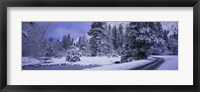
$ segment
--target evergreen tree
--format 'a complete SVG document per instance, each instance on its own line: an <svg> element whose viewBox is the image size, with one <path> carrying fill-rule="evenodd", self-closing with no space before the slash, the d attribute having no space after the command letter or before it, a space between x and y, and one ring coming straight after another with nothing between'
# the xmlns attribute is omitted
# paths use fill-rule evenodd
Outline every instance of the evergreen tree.
<svg viewBox="0 0 200 92"><path fill-rule="evenodd" d="M102 56L110 54L113 48L111 42L112 42L111 39L110 34L111 36L110 32L103 26L107 23L101 22L93 22L91 26L91 30L88 32L88 36L89 35L91 36L90 43L91 47L90 45L91 55L94 56Z"/></svg>
<svg viewBox="0 0 200 92"><path fill-rule="evenodd" d="M112 34L113 38L112 37L113 43L114 50L117 50L119 46L118 33L117 27L115 25L112 30Z"/></svg>
<svg viewBox="0 0 200 92"><path fill-rule="evenodd" d="M82 38L80 35L78 42L78 45L77 46L79 47L80 51L83 56L90 56L90 54L89 41L88 39L85 34Z"/></svg>
<svg viewBox="0 0 200 92"><path fill-rule="evenodd" d="M164 42L163 38L161 34L162 28L160 23L158 22L131 22L128 27L125 33L125 45L122 58L121 57L121 62L129 62L133 60L144 59L145 59L150 55L151 51L151 47L155 45L156 44L163 44Z"/></svg>
<svg viewBox="0 0 200 92"><path fill-rule="evenodd" d="M119 37L118 39L119 43L118 54L122 55L120 54L122 54L122 50L124 43L124 38L123 27L121 23L119 26L119 35L118 33Z"/></svg>
<svg viewBox="0 0 200 92"><path fill-rule="evenodd" d="M66 44L67 46L67 50L71 45L72 41L70 35L70 34L67 35L67 40Z"/></svg>
<svg viewBox="0 0 200 92"><path fill-rule="evenodd" d="M54 39L51 37L47 40L52 43L53 43Z"/></svg>
<svg viewBox="0 0 200 92"><path fill-rule="evenodd" d="M70 46L68 51L66 53L66 61L70 62L74 62L81 61L80 59L81 55L79 52L79 50L76 46L72 45L73 46Z"/></svg>
<svg viewBox="0 0 200 92"><path fill-rule="evenodd" d="M71 46L73 42L72 43L73 39L72 40L69 33L66 37L66 35L63 36L62 43L62 47L66 50Z"/></svg>
<svg viewBox="0 0 200 92"><path fill-rule="evenodd" d="M65 34L62 39L62 47L65 49L67 49L67 36Z"/></svg>
<svg viewBox="0 0 200 92"><path fill-rule="evenodd" d="M61 41L57 39L56 44L57 47L59 52L63 51L62 50L62 45Z"/></svg>
<svg viewBox="0 0 200 92"><path fill-rule="evenodd" d="M164 39L166 42L167 44L168 40L168 37L169 31L164 30L163 34L164 38Z"/></svg>
<svg viewBox="0 0 200 92"><path fill-rule="evenodd" d="M55 57L61 57L62 55L62 44L58 39L52 43L53 49L54 58Z"/></svg>
<svg viewBox="0 0 200 92"><path fill-rule="evenodd" d="M74 45L74 39L72 37L71 41L70 46Z"/></svg>
<svg viewBox="0 0 200 92"><path fill-rule="evenodd" d="M178 33L174 32L170 37L169 39L168 46L169 51L171 51L171 54L174 55L178 55Z"/></svg>
<svg viewBox="0 0 200 92"><path fill-rule="evenodd" d="M109 24L107 29L110 30L112 30L111 25Z"/></svg>
<svg viewBox="0 0 200 92"><path fill-rule="evenodd" d="M162 22L163 28L165 31L163 33L165 41L165 45L163 47L163 52L161 52L165 55L177 55L178 53L178 22Z"/></svg>
<svg viewBox="0 0 200 92"><path fill-rule="evenodd" d="M55 55L54 50L55 50L52 45L52 43L48 43L48 46L46 46L46 51L45 56L47 57L51 57Z"/></svg>

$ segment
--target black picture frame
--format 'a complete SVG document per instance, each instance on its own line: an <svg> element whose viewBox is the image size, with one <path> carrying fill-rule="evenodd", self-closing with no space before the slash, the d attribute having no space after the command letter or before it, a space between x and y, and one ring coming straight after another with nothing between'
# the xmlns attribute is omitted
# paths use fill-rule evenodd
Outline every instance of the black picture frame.
<svg viewBox="0 0 200 92"><path fill-rule="evenodd" d="M25 92L46 91L56 91L81 92L88 91L92 92L94 91L98 92L103 91L108 92L112 91L121 92L200 92L200 87L199 83L200 79L199 80L200 75L199 56L199 39L198 35L200 35L199 30L200 32L200 0L2 0L0 3L0 15L1 13L0 22L0 26L1 30L0 35L0 84L0 90L3 92ZM193 84L195 85L131 85L120 85L116 86L112 85L107 86L105 85L84 85L86 86L80 85L75 86L71 85L62 86L60 85L54 85L50 86L46 85L38 86L40 85L7 85L7 7L70 7L90 7L88 6L94 7L193 7L193 22L194 24L193 29L194 27L193 36L193 59L194 64L193 71L194 76L193 80Z"/></svg>

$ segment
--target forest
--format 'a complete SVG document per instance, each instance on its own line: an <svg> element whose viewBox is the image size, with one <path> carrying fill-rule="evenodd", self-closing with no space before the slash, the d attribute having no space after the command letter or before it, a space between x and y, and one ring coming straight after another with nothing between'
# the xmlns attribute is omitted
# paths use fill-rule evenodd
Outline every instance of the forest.
<svg viewBox="0 0 200 92"><path fill-rule="evenodd" d="M72 36L73 32L70 34L62 34L62 39L56 39L52 37L47 37L46 34L51 28L52 22L38 23L40 22L22 22L22 58L23 56L22 65L24 62L24 66L32 64L32 65L36 64L40 66L46 63L55 63L60 61L64 62L82 62L82 58L92 58L95 62L95 57L118 58L113 60L111 64L119 64L136 61L148 59L151 55L162 56L178 56L178 22L91 22L88 30L75 38ZM107 61L97 61L98 62L105 62ZM35 61L40 63L34 63ZM27 62L27 57L29 58ZM93 62L91 61L86 63ZM67 64L63 63L61 64Z"/></svg>

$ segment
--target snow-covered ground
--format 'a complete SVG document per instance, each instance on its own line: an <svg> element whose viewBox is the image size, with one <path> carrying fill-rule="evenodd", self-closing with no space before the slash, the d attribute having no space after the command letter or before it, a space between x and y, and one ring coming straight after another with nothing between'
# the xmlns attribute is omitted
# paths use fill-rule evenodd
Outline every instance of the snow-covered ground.
<svg viewBox="0 0 200 92"><path fill-rule="evenodd" d="M22 66L35 65L41 64L43 63L39 60L34 58L28 57L22 57Z"/></svg>
<svg viewBox="0 0 200 92"><path fill-rule="evenodd" d="M139 67L144 65L149 64L155 61L155 59L158 58L163 58L165 61L156 69L159 70L178 70L178 57L177 55L167 56L158 56L152 55L154 56L150 56L148 59L142 60L138 60L130 62L125 63L115 64L115 61L120 61L120 57L85 57L80 57L81 61L75 62L69 62L65 61L65 57L59 58L52 58L49 60L40 60L33 58L27 57L23 57L22 60L22 65L23 67L30 66L49 66L49 67L54 66L63 65L67 65L71 67L72 66L82 66L80 67L87 66L95 66L93 67L86 67L85 71L86 70L128 70ZM157 57L155 58L152 57Z"/></svg>
<svg viewBox="0 0 200 92"><path fill-rule="evenodd" d="M107 65L114 64L115 61L120 61L120 57L111 57L113 58L105 57L83 57L79 58L81 59L81 61L75 62L69 62L65 61L65 57L59 58L53 58L49 60L47 60L44 62L44 61L45 60L41 61L40 60L33 58L27 57L23 57L22 60L22 66L27 66L31 65L35 66L36 65L44 66L53 65L64 65L68 64L73 65L80 65L84 66L91 65ZM48 62L49 63L45 63L45 62Z"/></svg>
<svg viewBox="0 0 200 92"><path fill-rule="evenodd" d="M145 60L140 60L124 63L111 65L107 65L99 67L84 69L87 70L130 70L137 67L148 64L152 62L154 62L155 59L154 58L150 58Z"/></svg>
<svg viewBox="0 0 200 92"><path fill-rule="evenodd" d="M159 66L157 70L178 70L178 55L170 55L168 56L151 56L153 57L157 57L166 59L165 60L165 62L164 63L160 65L160 68Z"/></svg>
<svg viewBox="0 0 200 92"><path fill-rule="evenodd" d="M84 65L107 65L114 64L115 61L120 61L120 58L122 57L110 57L112 58L106 57L81 57L81 61L73 63L75 64Z"/></svg>
<svg viewBox="0 0 200 92"><path fill-rule="evenodd" d="M164 63L163 63L155 70L178 70L178 55L174 55L162 56L158 56L152 55L151 57L146 60L139 60L126 63L119 64L109 65L97 67L86 69L89 70L128 70L139 67L140 66L148 64L154 62L155 58L152 57L162 58L164 59Z"/></svg>

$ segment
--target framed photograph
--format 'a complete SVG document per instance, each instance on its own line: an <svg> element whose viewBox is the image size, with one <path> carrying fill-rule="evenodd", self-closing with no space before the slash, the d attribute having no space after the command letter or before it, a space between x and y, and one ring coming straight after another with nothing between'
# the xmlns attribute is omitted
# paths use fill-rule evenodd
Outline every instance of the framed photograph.
<svg viewBox="0 0 200 92"><path fill-rule="evenodd" d="M105 91L124 91L147 92L151 91L176 92L199 92L199 60L198 55L199 37L198 39L200 22L199 18L200 6L199 0L122 0L117 0L113 1L107 0L96 1L92 0L48 0L44 1L40 0L29 1L19 0L9 0L1 2L1 19L0 23L1 33L0 49L1 81L1 91L43 91L47 90L64 91L96 91L100 90Z"/></svg>

